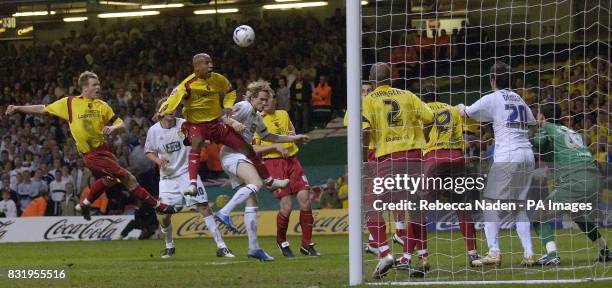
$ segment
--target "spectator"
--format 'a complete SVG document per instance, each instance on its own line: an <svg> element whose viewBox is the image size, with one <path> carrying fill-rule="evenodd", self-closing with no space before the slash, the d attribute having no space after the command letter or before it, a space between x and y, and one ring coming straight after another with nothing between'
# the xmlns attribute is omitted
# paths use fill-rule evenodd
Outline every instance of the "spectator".
<svg viewBox="0 0 612 288"><path fill-rule="evenodd" d="M56 173L58 170L61 174L62 164L61 159L59 158L54 158L52 161L52 169L47 173L51 176L52 180L50 181L52 181L55 179Z"/></svg>
<svg viewBox="0 0 612 288"><path fill-rule="evenodd" d="M62 178L64 181L72 183L74 187L74 185L75 181L70 171L70 167L67 165L63 165L62 168L61 173L62 171Z"/></svg>
<svg viewBox="0 0 612 288"><path fill-rule="evenodd" d="M48 171L48 165L44 163L43 163L39 165L40 174L42 175L41 179L48 185L53 181L55 177Z"/></svg>
<svg viewBox="0 0 612 288"><path fill-rule="evenodd" d="M286 78L282 77L278 77L278 83L279 87L276 89L276 93L275 98L277 102L277 105L278 109L284 110L288 112L291 111L290 93L290 89L287 87L286 82ZM7 156L8 158L8 153Z"/></svg>
<svg viewBox="0 0 612 288"><path fill-rule="evenodd" d="M320 198L320 205L322 209L338 209L343 207L338 196L338 193L335 187L335 183L334 179L330 178L327 181L326 187L323 192Z"/></svg>
<svg viewBox="0 0 612 288"><path fill-rule="evenodd" d="M341 202L342 206L342 209L348 209L348 179L347 175L343 175L345 176L340 177L339 181L340 187L338 190L338 198Z"/></svg>
<svg viewBox="0 0 612 288"><path fill-rule="evenodd" d="M35 188L31 180L30 172L25 171L19 174L21 182L17 186L17 194L20 201L20 206L22 211L27 207L31 200L36 198L39 194L39 190Z"/></svg>
<svg viewBox="0 0 612 288"><path fill-rule="evenodd" d="M0 201L0 217L5 217L10 218L17 217L17 211L15 202L10 198L10 193L7 189L2 189L2 201Z"/></svg>
<svg viewBox="0 0 612 288"><path fill-rule="evenodd" d="M21 217L32 217L49 216L52 214L49 214L47 210L48 206L49 196L47 192L45 192L31 202L26 208L21 215Z"/></svg>
<svg viewBox="0 0 612 288"><path fill-rule="evenodd" d="M293 65L289 65L281 71L281 75L286 78L287 83L285 84L289 87L292 87L294 82L298 77L298 74L300 74L300 71L296 69L297 68Z"/></svg>
<svg viewBox="0 0 612 288"><path fill-rule="evenodd" d="M42 173L40 169L37 169L34 175L33 179L31 179L32 185L32 190L36 192L36 196L43 192L48 192L49 188L48 184L41 178Z"/></svg>
<svg viewBox="0 0 612 288"><path fill-rule="evenodd" d="M324 128L329 121L331 116L332 94L332 88L328 82L328 76L322 75L319 78L319 82L312 93L313 113L313 126L320 128Z"/></svg>
<svg viewBox="0 0 612 288"><path fill-rule="evenodd" d="M8 173L1 173L0 176L0 190L5 190L10 191L10 178Z"/></svg>
<svg viewBox="0 0 612 288"><path fill-rule="evenodd" d="M296 79L293 83L290 90L291 102L292 112L291 110L292 117L292 121L294 124L297 133L304 133L310 131L310 124L311 104L312 90L310 84L306 81L304 79L301 72L298 72Z"/></svg>
<svg viewBox="0 0 612 288"><path fill-rule="evenodd" d="M61 215L61 211L62 201L65 201L66 192L65 188L67 183L71 183L67 179L63 178L62 173L59 169L55 173L55 179L50 185L51 203L50 201L51 207L50 211L53 216L57 216Z"/></svg>
<svg viewBox="0 0 612 288"><path fill-rule="evenodd" d="M140 135L138 139L138 145L133 148L129 155L129 162L130 164L129 169L138 179L142 175L146 173L154 168L154 163L145 157L145 151L144 146L146 139L146 135Z"/></svg>
<svg viewBox="0 0 612 288"><path fill-rule="evenodd" d="M66 183L65 189L66 193L65 198L62 202L61 211L61 216L75 216L77 215L75 209L76 205L80 203L80 199L79 198L75 193L75 189L72 183L68 182L70 183Z"/></svg>
<svg viewBox="0 0 612 288"><path fill-rule="evenodd" d="M87 185L89 180L92 175L91 171L87 168L84 165L83 158L79 157L76 162L76 167L72 170L71 175L74 180L76 195L79 196L80 194Z"/></svg>

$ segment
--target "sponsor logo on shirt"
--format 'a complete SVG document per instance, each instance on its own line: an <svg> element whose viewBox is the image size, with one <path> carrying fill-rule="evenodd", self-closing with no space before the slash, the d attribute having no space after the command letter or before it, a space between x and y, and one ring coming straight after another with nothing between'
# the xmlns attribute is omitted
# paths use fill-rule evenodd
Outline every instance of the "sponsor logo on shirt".
<svg viewBox="0 0 612 288"><path fill-rule="evenodd" d="M180 150L181 148L180 142L176 141L169 143L164 145L164 147L167 153L172 153Z"/></svg>

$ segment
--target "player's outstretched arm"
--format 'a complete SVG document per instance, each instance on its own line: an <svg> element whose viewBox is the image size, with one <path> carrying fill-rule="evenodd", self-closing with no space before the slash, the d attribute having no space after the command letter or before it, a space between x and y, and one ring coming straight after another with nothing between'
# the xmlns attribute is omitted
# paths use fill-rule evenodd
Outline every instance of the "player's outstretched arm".
<svg viewBox="0 0 612 288"><path fill-rule="evenodd" d="M311 139L306 135L301 134L295 135L285 135L267 134L266 136L262 138L263 140L271 142L279 143L296 142L294 143L304 144L308 143Z"/></svg>
<svg viewBox="0 0 612 288"><path fill-rule="evenodd" d="M253 147L254 151L258 154L264 154L274 152L279 152L285 158L287 157L289 152L287 148L279 144L273 144L271 145L253 145Z"/></svg>
<svg viewBox="0 0 612 288"><path fill-rule="evenodd" d="M14 114L19 112L29 114L47 114L47 112L45 109L45 105L37 105L21 106L9 105L5 111L5 115L10 116Z"/></svg>

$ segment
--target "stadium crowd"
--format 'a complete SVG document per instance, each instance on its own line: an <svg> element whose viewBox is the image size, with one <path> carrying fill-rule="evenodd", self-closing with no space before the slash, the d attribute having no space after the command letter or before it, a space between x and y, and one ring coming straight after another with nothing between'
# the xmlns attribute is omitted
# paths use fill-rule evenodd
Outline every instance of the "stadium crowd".
<svg viewBox="0 0 612 288"><path fill-rule="evenodd" d="M309 131L316 125L323 126L329 118L343 107L346 97L342 95L344 79L344 20L339 9L334 16L320 21L314 17L293 15L283 20L268 21L266 17L245 23L257 28L257 41L251 48L238 48L231 40L231 32L238 22L229 20L223 25L216 25L211 22L195 23L178 18L160 18L158 22L133 21L95 27L88 24L81 32L71 31L67 37L49 43L35 42L32 46L0 44L0 111L3 115L7 105L48 104L67 95L79 95L77 77L83 70L93 70L100 76L104 99L127 124L127 132L107 141L120 163L138 177L148 191L157 192L154 165L144 157L143 147L147 129L153 124L151 120L157 100L166 95L185 77L192 72L191 58L195 52L206 52L213 56L215 70L227 76L241 96L249 82L260 78L273 80L280 107L290 111L298 133ZM15 203L17 215L75 215L74 207L87 191L92 179L90 171L85 167L69 134L67 123L57 118L17 115L0 119L0 190ZM128 200L125 188L119 184L107 191L108 198L103 197L93 204L102 213L122 213ZM219 147L211 144L201 159L207 162L207 175L218 176L222 170L218 156Z"/></svg>
<svg viewBox="0 0 612 288"><path fill-rule="evenodd" d="M221 26L211 22L195 23L179 18L160 18L154 23L137 20L115 24L100 23L100 28L85 22L84 29L52 42L36 42L31 46L1 43L0 51L0 114L10 104L48 104L65 96L78 94L77 76L83 71L92 70L100 76L103 89L103 98L127 124L127 132L108 141L122 165L137 175L146 188L154 193L157 189L154 165L145 158L142 146L157 100L169 93L176 84L192 71L191 56L196 52L205 51L213 57L214 69L227 76L238 91L238 95L243 95L247 84L259 78L272 80L280 109L288 110L299 134L323 125L346 107L344 39L345 32L343 13L338 9L333 16L321 21L314 17L297 14L282 18L252 20L242 23L257 27L255 45L248 48L239 48L231 42L232 29L240 23L228 19ZM85 167L68 132L67 123L56 118L17 115L11 118L0 118L0 189L3 199L14 199L17 215L75 215L74 207L87 191L92 179L91 172ZM585 135L585 139L597 160L604 166L612 161L612 125L610 119L610 63L606 61L579 61L572 59L535 83L517 79L513 87L530 103L553 100L561 104L564 124ZM428 59L437 60L459 58L472 36L469 26L446 35L445 31L433 40L411 35L399 40L426 46L434 43L435 49L426 50ZM392 64L394 77L410 77L410 64L420 58L413 46L393 50L389 60ZM102 213L122 213L129 200L124 187L117 185L94 205ZM482 133L467 138L466 155L474 157L491 157L493 134L484 128ZM202 154L207 176L219 176L222 171L218 156L219 146L212 145ZM340 197L324 194L325 207L346 207L346 184L341 178L336 184L329 182L327 191L340 190Z"/></svg>

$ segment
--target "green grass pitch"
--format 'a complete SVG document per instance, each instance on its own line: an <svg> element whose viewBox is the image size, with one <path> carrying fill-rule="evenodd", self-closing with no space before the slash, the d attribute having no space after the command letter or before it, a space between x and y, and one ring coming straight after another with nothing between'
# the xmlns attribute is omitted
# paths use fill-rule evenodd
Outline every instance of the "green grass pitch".
<svg viewBox="0 0 612 288"><path fill-rule="evenodd" d="M277 260L273 262L263 263L246 258L247 238L227 238L226 243L235 252L237 259L215 258L215 245L211 239L176 239L177 251L173 259L160 259L160 251L164 247L163 240L24 243L0 244L0 267L4 276L0 281L0 287L252 287L348 287L348 236L315 236L314 240L323 257L317 258L304 257L298 252L299 237L289 237L297 258L283 259L275 245L273 237L261 237L260 242L265 250ZM565 232L557 237L563 264L558 267L534 267L527 269L518 267L522 254L519 240L513 232L502 230L502 241L503 263L501 269L486 268L480 269L467 267L460 232L429 233L429 247L432 269L424 281L470 280L572 279L577 278L612 277L612 264L595 263L597 253L591 242L575 231ZM6 269L64 269L67 276L65 280L6 280ZM612 287L612 282L596 282L592 283L537 285L537 287ZM424 280L411 278L401 271L393 271L383 280L390 281L418 282ZM370 276L377 260L371 255L365 255L365 282L376 282ZM538 255L542 250L541 243L533 236L534 250ZM485 252L482 232L478 231L480 253ZM399 258L401 247L396 245L392 248ZM600 230L610 236L612 229ZM502 287L517 287L525 285L505 285ZM426 287L446 287L444 285Z"/></svg>

